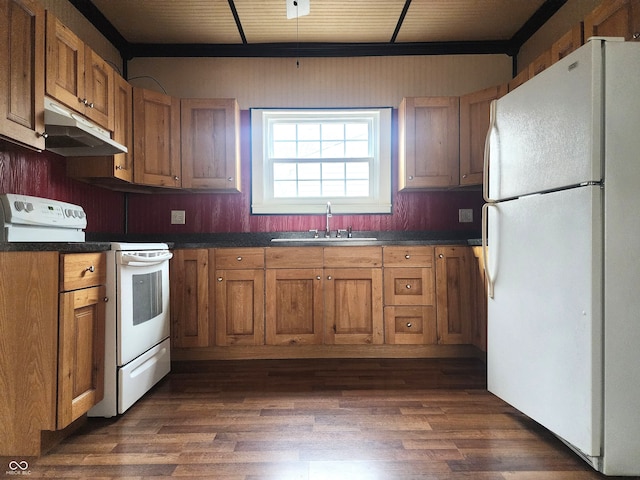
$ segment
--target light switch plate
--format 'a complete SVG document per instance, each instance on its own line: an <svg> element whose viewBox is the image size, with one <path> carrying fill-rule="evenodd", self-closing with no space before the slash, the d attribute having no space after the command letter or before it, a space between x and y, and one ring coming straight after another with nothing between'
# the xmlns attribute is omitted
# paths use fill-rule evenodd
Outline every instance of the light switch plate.
<svg viewBox="0 0 640 480"><path fill-rule="evenodd" d="M473 222L473 209L459 209L459 223L469 223Z"/></svg>
<svg viewBox="0 0 640 480"><path fill-rule="evenodd" d="M185 223L185 211L183 210L172 210L171 213L171 224L180 224L184 225Z"/></svg>

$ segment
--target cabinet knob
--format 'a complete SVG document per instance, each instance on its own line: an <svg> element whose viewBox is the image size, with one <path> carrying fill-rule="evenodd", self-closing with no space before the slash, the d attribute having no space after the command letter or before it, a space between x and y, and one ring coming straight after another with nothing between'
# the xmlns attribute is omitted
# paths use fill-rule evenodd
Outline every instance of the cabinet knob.
<svg viewBox="0 0 640 480"><path fill-rule="evenodd" d="M118 170L122 170L125 168L121 165L116 165L115 169Z"/></svg>
<svg viewBox="0 0 640 480"><path fill-rule="evenodd" d="M409 259L412 257L408 254L406 254L405 257L405 259Z"/></svg>
<svg viewBox="0 0 640 480"><path fill-rule="evenodd" d="M223 281L223 277L218 277L217 280L218 282L222 282Z"/></svg>
<svg viewBox="0 0 640 480"><path fill-rule="evenodd" d="M105 303L109 301L109 297L104 297L103 300Z"/></svg>
<svg viewBox="0 0 640 480"><path fill-rule="evenodd" d="M406 324L407 328L411 328L412 327L412 323L409 322Z"/></svg>
<svg viewBox="0 0 640 480"><path fill-rule="evenodd" d="M462 178L466 179L467 178L467 174L463 174Z"/></svg>
<svg viewBox="0 0 640 480"><path fill-rule="evenodd" d="M233 181L233 177L228 177L227 180L228 181L230 182Z"/></svg>
<svg viewBox="0 0 640 480"><path fill-rule="evenodd" d="M327 277L328 280L332 280L332 276L330 275L328 276Z"/></svg>
<svg viewBox="0 0 640 480"><path fill-rule="evenodd" d="M413 180L414 177L413 176L409 176L408 178L409 180Z"/></svg>
<svg viewBox="0 0 640 480"><path fill-rule="evenodd" d="M94 108L94 103L92 102L88 103L87 102L87 106L90 108Z"/></svg>
<svg viewBox="0 0 640 480"><path fill-rule="evenodd" d="M439 254L438 257L440 258L444 258L444 255L443 254Z"/></svg>
<svg viewBox="0 0 640 480"><path fill-rule="evenodd" d="M634 40L636 40L640 39L640 32L635 32L632 37L633 37Z"/></svg>
<svg viewBox="0 0 640 480"><path fill-rule="evenodd" d="M43 138L46 139L48 138L49 134L45 132L41 132L43 133L37 133L38 136Z"/></svg>
<svg viewBox="0 0 640 480"><path fill-rule="evenodd" d="M88 267L85 270L86 273L87 271L92 273L95 272L95 267L92 265Z"/></svg>
<svg viewBox="0 0 640 480"><path fill-rule="evenodd" d="M240 256L239 256L235 259L238 261L242 261L242 257Z"/></svg>
<svg viewBox="0 0 640 480"><path fill-rule="evenodd" d="M407 284L406 287L406 289L411 289L411 284Z"/></svg>
<svg viewBox="0 0 640 480"><path fill-rule="evenodd" d="M318 275L316 278L317 280L321 280L321 276Z"/></svg>
<svg viewBox="0 0 640 480"><path fill-rule="evenodd" d="M173 177L174 181L178 181L179 180L179 176L175 176Z"/></svg>

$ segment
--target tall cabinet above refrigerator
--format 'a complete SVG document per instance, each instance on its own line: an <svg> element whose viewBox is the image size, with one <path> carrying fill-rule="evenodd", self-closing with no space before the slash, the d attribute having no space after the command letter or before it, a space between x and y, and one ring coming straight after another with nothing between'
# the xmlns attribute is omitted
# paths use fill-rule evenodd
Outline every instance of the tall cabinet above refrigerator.
<svg viewBox="0 0 640 480"><path fill-rule="evenodd" d="M492 105L492 122L488 138L489 153L485 173L484 242L489 286L488 313L488 389L553 432L596 469L608 475L640 475L640 213L640 44L597 37Z"/></svg>

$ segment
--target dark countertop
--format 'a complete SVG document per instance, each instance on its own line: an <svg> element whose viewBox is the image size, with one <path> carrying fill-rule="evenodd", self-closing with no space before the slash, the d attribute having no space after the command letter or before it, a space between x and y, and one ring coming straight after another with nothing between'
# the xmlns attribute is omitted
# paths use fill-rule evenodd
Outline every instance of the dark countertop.
<svg viewBox="0 0 640 480"><path fill-rule="evenodd" d="M295 241L295 238L312 238L312 234L307 232L281 232L184 234L120 234L86 233L87 242L0 242L0 251L58 251L64 253L76 253L110 250L110 241L143 242L167 242L171 248L182 249L200 248L249 247L325 246L341 246L350 245L354 246L373 245L377 246L396 245L481 245L479 232L472 231L367 231L365 232L355 232L351 240L326 242L321 240L317 242ZM270 242L274 238L292 238L292 241L282 242ZM377 241L358 241L357 238L376 237Z"/></svg>

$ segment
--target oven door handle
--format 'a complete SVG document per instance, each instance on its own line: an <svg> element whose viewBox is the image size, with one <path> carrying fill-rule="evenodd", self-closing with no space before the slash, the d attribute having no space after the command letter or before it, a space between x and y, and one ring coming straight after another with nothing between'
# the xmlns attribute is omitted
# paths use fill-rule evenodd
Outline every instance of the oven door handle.
<svg viewBox="0 0 640 480"><path fill-rule="evenodd" d="M151 257L143 256L127 253L122 254L120 263L124 265L135 267L138 266L150 266L159 264L169 260L174 256L171 252L167 252Z"/></svg>

